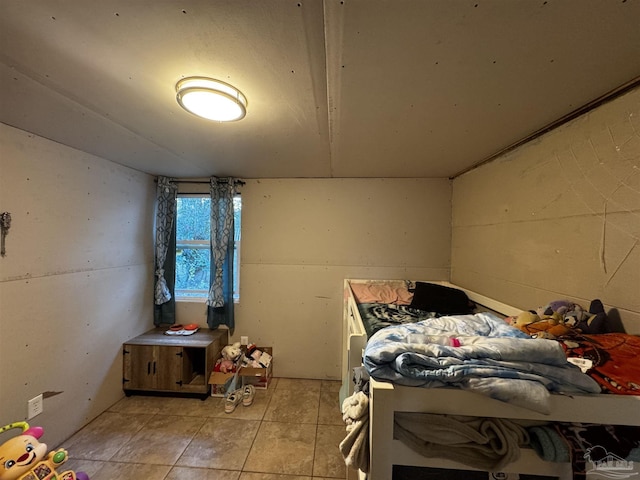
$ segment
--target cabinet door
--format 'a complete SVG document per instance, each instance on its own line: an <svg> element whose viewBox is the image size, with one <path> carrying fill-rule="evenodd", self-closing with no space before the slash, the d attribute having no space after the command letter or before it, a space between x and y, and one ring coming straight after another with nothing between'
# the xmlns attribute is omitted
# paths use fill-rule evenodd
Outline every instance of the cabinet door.
<svg viewBox="0 0 640 480"><path fill-rule="evenodd" d="M159 390L168 390L172 391L181 389L183 384L182 372L183 358L183 347L178 347L162 346L158 348L157 357L156 384L155 388Z"/></svg>
<svg viewBox="0 0 640 480"><path fill-rule="evenodd" d="M124 380L124 389L133 389L150 390L155 388L155 371L158 367L155 363L155 347L143 345L124 345L124 356L123 360L124 370L123 374Z"/></svg>
<svg viewBox="0 0 640 480"><path fill-rule="evenodd" d="M183 351L182 347L143 345L124 345L123 370L124 390L150 390L173 391L180 390L182 386L182 373Z"/></svg>

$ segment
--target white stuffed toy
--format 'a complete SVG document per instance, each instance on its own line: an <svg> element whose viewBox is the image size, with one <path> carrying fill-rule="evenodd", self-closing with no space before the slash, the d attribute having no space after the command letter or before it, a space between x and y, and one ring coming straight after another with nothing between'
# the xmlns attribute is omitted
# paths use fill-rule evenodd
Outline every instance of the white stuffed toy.
<svg viewBox="0 0 640 480"><path fill-rule="evenodd" d="M241 345L240 342L236 342L236 343L223 347L221 354L224 359L234 361L234 362L239 358L242 353Z"/></svg>
<svg viewBox="0 0 640 480"><path fill-rule="evenodd" d="M239 358L242 354L242 350L239 342L233 343L235 344L228 345L222 348L221 353L222 358L218 359L214 367L214 371L225 373L230 373L236 371L236 363Z"/></svg>

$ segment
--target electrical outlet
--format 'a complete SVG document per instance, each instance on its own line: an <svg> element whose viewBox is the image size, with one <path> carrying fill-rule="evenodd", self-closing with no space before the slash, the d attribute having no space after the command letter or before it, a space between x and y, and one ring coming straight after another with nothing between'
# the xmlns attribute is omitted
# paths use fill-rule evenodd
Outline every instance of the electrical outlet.
<svg viewBox="0 0 640 480"><path fill-rule="evenodd" d="M42 413L44 405L43 404L43 395L41 394L28 401L28 409L27 420L31 419L36 416Z"/></svg>
<svg viewBox="0 0 640 480"><path fill-rule="evenodd" d="M248 345L248 336L241 336L241 337L240 341L241 345Z"/></svg>

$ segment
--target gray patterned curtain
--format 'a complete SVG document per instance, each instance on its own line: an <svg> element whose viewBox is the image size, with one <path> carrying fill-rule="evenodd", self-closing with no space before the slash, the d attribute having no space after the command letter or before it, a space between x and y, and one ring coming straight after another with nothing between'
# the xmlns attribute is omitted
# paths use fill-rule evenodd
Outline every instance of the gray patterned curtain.
<svg viewBox="0 0 640 480"><path fill-rule="evenodd" d="M221 178L211 177L210 183L211 205L211 285L207 301L207 321L210 328L214 329L223 324L228 326L232 334L235 325L234 318L233 286L234 226L233 198L235 191L235 178Z"/></svg>
<svg viewBox="0 0 640 480"><path fill-rule="evenodd" d="M173 295L175 271L176 201L178 187L173 179L165 177L158 177L156 199L155 256L154 321L155 325L175 323L175 300Z"/></svg>

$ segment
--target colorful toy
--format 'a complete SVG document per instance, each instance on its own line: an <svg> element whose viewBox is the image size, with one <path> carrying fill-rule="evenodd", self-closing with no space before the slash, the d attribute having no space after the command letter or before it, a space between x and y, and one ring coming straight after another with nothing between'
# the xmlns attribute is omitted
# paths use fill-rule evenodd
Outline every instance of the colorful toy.
<svg viewBox="0 0 640 480"><path fill-rule="evenodd" d="M0 480L90 480L85 472L74 472L69 470L58 473L56 469L68 459L67 450L61 449L47 453L47 445L38 441L43 434L43 430L40 426L30 428L27 422L17 422L0 427L0 433L16 428L22 428L22 434L10 439L0 446Z"/></svg>
<svg viewBox="0 0 640 480"><path fill-rule="evenodd" d="M538 314L532 311L524 311L515 317L509 317L508 321L511 325L536 338L542 338L553 339L560 337L569 333L571 329L565 325L563 319L559 314L555 313L551 315L546 315L541 318Z"/></svg>
<svg viewBox="0 0 640 480"><path fill-rule="evenodd" d="M570 333L596 334L607 333L608 329L606 312L601 301L597 299L591 302L588 313L580 305L564 300L555 301L537 310L524 311L515 317L508 317L507 321L513 326L534 337L553 339L565 336Z"/></svg>
<svg viewBox="0 0 640 480"><path fill-rule="evenodd" d="M580 305L567 300L558 300L551 302L546 306L538 309L537 314L542 318L548 315L559 315L565 325L584 333L594 334L607 333L607 316L603 304L599 299L595 299L590 304L588 312Z"/></svg>

